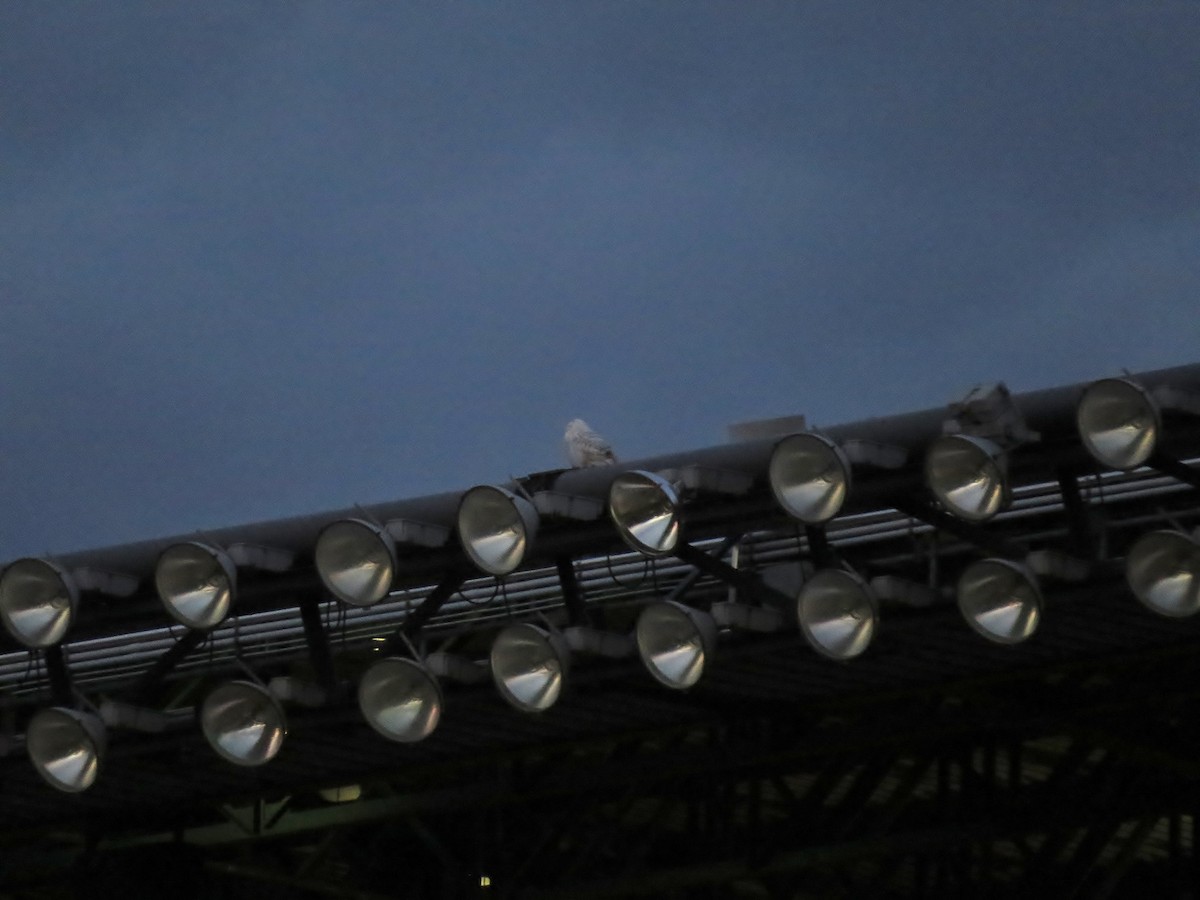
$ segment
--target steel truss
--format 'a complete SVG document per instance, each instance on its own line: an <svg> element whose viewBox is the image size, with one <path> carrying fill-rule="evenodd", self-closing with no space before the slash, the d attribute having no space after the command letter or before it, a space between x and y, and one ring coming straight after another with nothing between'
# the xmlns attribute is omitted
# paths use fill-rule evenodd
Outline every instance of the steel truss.
<svg viewBox="0 0 1200 900"><path fill-rule="evenodd" d="M1077 897L1194 896L1200 888L1197 854L1200 622L1159 618L1135 603L1123 581L1120 559L1146 530L1200 524L1196 469L1177 459L1130 473L1099 473L1062 432L1026 457L1011 508L983 526L955 520L914 489L913 474L871 485L858 507L824 527L801 527L783 518L765 493L688 508L690 544L653 563L621 549L606 524L553 524L536 560L506 578L469 576L451 549L422 557L377 607L347 610L321 591L310 561L277 582L252 576L236 616L209 633L168 626L146 590L126 602L90 606L71 640L36 653L0 645L0 893L29 898L142 894L224 898L310 895L431 898L742 897L750 898L1032 896ZM445 719L429 739L404 747L385 741L364 723L350 688L379 653L448 651L479 661L499 627L516 620L627 632L644 602L668 596L704 610L729 599L759 607L779 601L769 577L790 566L802 573L836 565L925 586L928 601L887 603L875 642L861 658L838 663L816 656L794 633L724 633L711 670L692 691L672 692L651 681L636 659L589 659L578 666L555 709L524 717L502 703L489 685L447 685ZM207 687L246 670L319 686L322 702L289 707L289 734L279 757L261 768L237 768L216 757L193 726L150 733L115 729L101 778L82 795L58 794L41 782L20 751L21 732L35 708L116 699L188 720ZM966 565L984 554L1017 558L1045 549L1089 561L1083 579L1045 580L1046 619L1033 639L1016 646L989 644L967 629L947 588ZM258 531L309 543L317 523L305 520ZM1200 428L1190 419L1176 448L1185 461L1200 453ZM546 473L544 481L586 487L607 473ZM1066 401L1059 391L1032 401L1049 423ZM736 448L701 453L704 461L749 464ZM112 554L143 566L162 543ZM936 417L923 413L903 426L920 435ZM93 568L108 557L99 551L77 561Z"/></svg>

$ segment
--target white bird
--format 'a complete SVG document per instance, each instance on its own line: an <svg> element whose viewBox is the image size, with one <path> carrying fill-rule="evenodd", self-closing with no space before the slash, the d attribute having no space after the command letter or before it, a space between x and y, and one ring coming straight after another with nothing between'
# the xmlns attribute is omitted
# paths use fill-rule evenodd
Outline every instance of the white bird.
<svg viewBox="0 0 1200 900"><path fill-rule="evenodd" d="M564 437L564 444L568 460L573 467L580 468L614 464L616 460L611 444L604 438L594 431L581 419L574 419L567 425Z"/></svg>

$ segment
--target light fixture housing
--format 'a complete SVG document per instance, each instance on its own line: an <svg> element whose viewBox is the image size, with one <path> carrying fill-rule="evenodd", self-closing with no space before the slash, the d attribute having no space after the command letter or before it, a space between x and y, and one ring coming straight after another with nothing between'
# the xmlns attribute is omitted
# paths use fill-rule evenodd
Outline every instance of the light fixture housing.
<svg viewBox="0 0 1200 900"><path fill-rule="evenodd" d="M403 743L412 743L425 739L437 728L444 705L444 696L437 678L422 664L406 658L388 657L378 661L365 672L358 686L358 703L364 718L377 732L387 739Z"/></svg>
<svg viewBox="0 0 1200 900"><path fill-rule="evenodd" d="M28 648L45 648L59 643L69 628L78 608L79 590L69 571L50 561L34 558L23 558L8 565L0 576L0 619L10 634L19 642Z"/></svg>
<svg viewBox="0 0 1200 900"><path fill-rule="evenodd" d="M839 569L824 569L808 580L799 591L796 602L796 614L802 633L815 650L831 659L846 660L858 656L868 647L874 635L878 621L878 599L869 584L857 574Z"/></svg>
<svg viewBox="0 0 1200 900"><path fill-rule="evenodd" d="M53 707L38 711L31 718L26 729L26 748L34 768L45 781L58 790L69 793L83 792L93 784L99 772L107 743L106 731L102 722L94 715L63 707Z"/></svg>
<svg viewBox="0 0 1200 900"><path fill-rule="evenodd" d="M564 637L555 631L525 623L506 627L497 634L491 647L490 664L493 680L501 696L514 707L524 712L542 712L553 706L560 696L570 664L570 652Z"/></svg>
<svg viewBox="0 0 1200 900"><path fill-rule="evenodd" d="M652 603L644 608L638 618L635 631L638 654L652 676L663 685L676 690L686 690L698 682L716 649L717 626L709 614L674 601L665 600Z"/></svg>
<svg viewBox="0 0 1200 900"><path fill-rule="evenodd" d="M774 446L768 468L768 479L777 502L792 517L807 524L822 524L833 519L840 511L851 485L851 465L846 455L836 442L819 434L805 432L784 437Z"/></svg>
<svg viewBox="0 0 1200 900"><path fill-rule="evenodd" d="M216 752L229 762L242 766L259 766L273 759L280 750L287 731L285 714L277 699L264 687L254 682L238 680L221 684L208 694L200 709L200 722L205 737Z"/></svg>
<svg viewBox="0 0 1200 900"><path fill-rule="evenodd" d="M1094 382L1085 389L1076 410L1076 423L1082 441L1089 454L1104 466L1119 470L1130 470L1145 464L1154 453L1162 430L1161 412L1158 404L1151 394L1139 385L1126 379L1110 378Z"/></svg>
<svg viewBox="0 0 1200 900"><path fill-rule="evenodd" d="M1138 600L1155 613L1168 617L1181 618L1193 615L1200 609L1200 543L1193 537L1174 530L1160 530L1146 533L1134 543L1127 554L1125 572L1127 582Z"/></svg>
<svg viewBox="0 0 1200 900"><path fill-rule="evenodd" d="M1035 575L1025 566L1005 559L989 558L971 563L962 573L957 584L957 600L960 611L970 627L988 640L1002 644L1015 644L1024 641L1036 631L1042 615L1043 597Z"/></svg>
<svg viewBox="0 0 1200 900"><path fill-rule="evenodd" d="M991 518L1008 504L1010 493L1008 484L1006 454L1000 446L987 439L963 434L942 435L931 443L926 454L924 467L926 483L940 503L956 516L970 522L982 522Z"/></svg>
<svg viewBox="0 0 1200 900"><path fill-rule="evenodd" d="M322 530L317 540L314 553L316 568L325 587L338 599L352 606L367 607L379 602L389 593L397 568L397 558L394 542L391 537L381 526L363 519L345 519L331 523Z"/></svg>
<svg viewBox="0 0 1200 900"><path fill-rule="evenodd" d="M536 535L539 523L538 513L530 501L504 488L490 485L479 485L468 490L461 499L457 515L457 529L462 546L474 565L487 574L499 576L509 574L521 565Z"/></svg>
<svg viewBox="0 0 1200 900"><path fill-rule="evenodd" d="M609 514L621 537L630 548L648 557L660 557L672 553L680 538L681 530L680 497L673 485L666 479L654 473L638 470L619 474L610 485L608 504Z"/></svg>
<svg viewBox="0 0 1200 900"><path fill-rule="evenodd" d="M161 601L169 614L178 621L190 628L209 630L221 623L228 615L236 592L237 568L232 559L220 548L199 542L185 542L168 547L159 557L155 569L155 587Z"/></svg>

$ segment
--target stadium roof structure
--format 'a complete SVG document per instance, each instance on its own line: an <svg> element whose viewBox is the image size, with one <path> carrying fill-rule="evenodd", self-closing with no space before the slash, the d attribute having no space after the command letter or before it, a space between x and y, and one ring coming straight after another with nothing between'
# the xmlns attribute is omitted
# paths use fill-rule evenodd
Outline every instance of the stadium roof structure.
<svg viewBox="0 0 1200 900"><path fill-rule="evenodd" d="M1190 530L1200 524L1200 365L1018 395L983 386L947 407L810 432L763 425L754 439L613 466L546 472L466 491L9 564L0 572L0 748L0 891L38 898L168 889L178 896L824 897L1049 894L1065 897L1179 895L1197 884L1196 815L1200 808L1200 765L1195 760L1200 659L1200 548Z"/></svg>

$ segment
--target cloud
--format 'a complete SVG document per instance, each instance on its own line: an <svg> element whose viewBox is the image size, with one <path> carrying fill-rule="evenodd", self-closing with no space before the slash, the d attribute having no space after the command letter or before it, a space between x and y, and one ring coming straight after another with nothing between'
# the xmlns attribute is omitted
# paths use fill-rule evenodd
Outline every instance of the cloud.
<svg viewBox="0 0 1200 900"><path fill-rule="evenodd" d="M1194 297L1197 174L1195 5L1102 3L1074 13L1034 3L971 8L943 2L912 9L816 4L471 4L448 7L239 4L0 6L0 53L7 74L0 179L0 497L0 554L86 546L457 487L557 464L557 442L568 419L582 415L632 458L719 441L728 422L801 411L823 424L941 403L981 377L1030 388L1179 359L1194 343L1185 297Z"/></svg>

